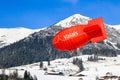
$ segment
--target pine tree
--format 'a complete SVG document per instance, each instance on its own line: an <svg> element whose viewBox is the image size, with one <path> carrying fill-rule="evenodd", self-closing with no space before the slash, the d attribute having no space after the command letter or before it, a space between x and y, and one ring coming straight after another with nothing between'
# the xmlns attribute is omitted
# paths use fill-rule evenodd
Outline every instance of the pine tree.
<svg viewBox="0 0 120 80"><path fill-rule="evenodd" d="M24 76L24 80L33 80L33 78L30 74L30 72L25 71Z"/></svg>
<svg viewBox="0 0 120 80"><path fill-rule="evenodd" d="M48 59L48 66L50 66L50 59Z"/></svg>
<svg viewBox="0 0 120 80"><path fill-rule="evenodd" d="M43 67L43 61L41 61L40 64L40 69L44 68Z"/></svg>
<svg viewBox="0 0 120 80"><path fill-rule="evenodd" d="M79 67L79 71L83 71L84 69L83 63L82 59L74 58L73 60L73 64L78 66Z"/></svg>
<svg viewBox="0 0 120 80"><path fill-rule="evenodd" d="M79 71L83 71L84 69L83 62L81 58L80 61L79 59L77 64L79 68Z"/></svg>
<svg viewBox="0 0 120 80"><path fill-rule="evenodd" d="M27 80L29 76L28 75L27 69L24 73L24 80Z"/></svg>
<svg viewBox="0 0 120 80"><path fill-rule="evenodd" d="M76 65L77 64L79 59L78 58L74 58L73 60L73 64Z"/></svg>

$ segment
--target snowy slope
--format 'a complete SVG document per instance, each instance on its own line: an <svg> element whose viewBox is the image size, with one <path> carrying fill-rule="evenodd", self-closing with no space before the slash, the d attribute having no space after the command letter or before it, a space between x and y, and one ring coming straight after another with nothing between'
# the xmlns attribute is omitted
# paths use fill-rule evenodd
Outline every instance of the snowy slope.
<svg viewBox="0 0 120 80"><path fill-rule="evenodd" d="M35 63L33 64L27 65L11 68L10 68L7 70L6 71L7 74L9 74L10 70L18 69L19 73L22 77L25 70L31 71L29 72L33 75L36 75L38 78L38 80L79 80L80 77L76 77L77 75L82 74L87 76L81 77L85 80L95 80L96 76L100 77L106 75L107 72L109 72L113 74L114 75L120 76L120 56L116 57L102 57L106 59L104 60L100 60L97 62L91 62L87 61L87 59L89 55L86 55L82 56L78 56L78 57L83 59L83 63L85 68L85 71L78 73L77 74L78 68L77 66L72 64L72 63L73 58L66 59L68 58L61 59L58 59L51 62L51 66L47 66L47 62L44 62L44 67L47 67L49 72L51 73L53 71L58 72L62 72L66 75L65 76L51 75L44 75L45 71L39 69L39 63ZM48 28L41 32L35 33L34 36L29 37L26 39L30 39L29 38L34 40L34 37L38 36L42 37L41 39L47 36L50 36L54 34L59 30L60 30L60 26L65 28L73 25L81 23L82 24L86 24L89 18L87 17L82 16L78 14L76 14L72 16L55 24L55 26ZM101 49L107 48L105 49L109 50L112 49L116 51L117 49L119 50L120 48L115 45L120 42L120 37L119 39L120 33L117 32L117 30L115 30L109 27L109 25L106 25L106 29L108 38L102 43L97 43L99 44L95 45ZM94 45L89 45L84 47L85 50L90 48L90 47ZM75 74L75 77L74 76L70 77L68 75L70 74ZM50 47L52 46L48 46L46 47ZM42 50L41 53L39 54L42 54ZM26 55L25 59L27 57ZM95 48L94 46L93 48ZM114 80L116 80L115 78ZM56 53L57 55L57 52Z"/></svg>
<svg viewBox="0 0 120 80"><path fill-rule="evenodd" d="M116 57L99 57L102 58L106 59L104 60L100 60L97 62L93 62L87 61L88 56L91 56L89 55L85 55L83 56L78 56L76 57L80 59L82 58L85 69L85 70L79 73L76 71L78 71L78 67L77 66L72 64L73 58L77 58L75 57L71 58L67 59L68 58L53 60L55 61L51 61L51 65L49 66L47 66L47 62L44 62L44 67L47 67L48 69L47 73L48 72L51 72L51 74L53 70L54 72L52 73L61 72L65 73L64 76L56 75L45 75L45 71L44 70L40 70L39 65L39 63L29 64L31 65L25 65L17 67L15 67L7 69L5 73L8 74L13 71L17 69L18 69L19 76L23 77L24 71L26 70L31 72L32 76L36 75L38 79L39 80L79 80L79 78L83 78L83 80L97 80L94 78L98 77L101 78L101 77L106 75L107 72L111 73L111 74L116 76L120 76L120 55L119 55ZM83 77L76 76L80 74L81 74L86 75ZM70 73L71 75L71 73L75 75L73 76L68 76ZM117 79L111 79L114 80L119 80Z"/></svg>
<svg viewBox="0 0 120 80"><path fill-rule="evenodd" d="M120 31L120 25L108 25L111 27L115 28L115 29Z"/></svg>
<svg viewBox="0 0 120 80"><path fill-rule="evenodd" d="M27 64L27 63L31 63L31 57L32 59L33 57L32 62L35 62L39 60L47 60L47 56L45 55L49 55L50 51L51 53L52 59L67 57L69 56L67 55L66 57L67 52L61 52L57 50L54 48L53 47L51 43L52 40L54 35L61 30L67 26L66 24L70 25L74 25L75 23L79 23L83 24L87 22L90 19L87 17L81 16L80 14L76 14L74 15L69 17L59 22L58 23L47 28L38 32L34 33L29 36L25 38L21 41L14 44L12 46L14 45L15 46L14 48L10 46L6 47L0 52L1 53L0 64L7 66L8 66L9 67L12 63L12 67L13 66L21 65L22 63ZM81 54L81 52L84 54L91 54L96 53L96 50L99 49L99 55L106 55L113 56L120 53L120 33L116 30L110 27L108 26L110 25L105 25L106 30L107 34L107 40L103 41L105 42L98 43L94 46L93 44L89 43L78 50L77 56ZM22 52L25 51L24 56L21 55ZM15 61L10 58L14 58L17 62L13 62ZM6 65L5 62L8 63L10 64ZM13 54L13 51L15 51L15 54ZM3 57L6 60L6 61L3 60ZM26 60L23 60L23 56L25 59ZM8 47L9 47L10 50L8 50ZM4 64L1 62L4 61ZM62 25L66 25L64 26L62 26ZM27 45L31 44L30 45L30 46ZM28 55L29 53L30 57ZM23 46L24 43L24 48ZM43 45L38 45L41 44ZM13 56L8 56L11 55ZM57 26L55 25L59 25ZM22 49L23 51L21 51ZM17 55L17 59L16 57ZM18 60L19 58L19 62ZM18 46L20 47L17 47ZM34 46L36 47L33 47ZM76 56L76 53L75 54ZM34 55L35 54L37 55ZM34 57L36 58L33 58Z"/></svg>
<svg viewBox="0 0 120 80"><path fill-rule="evenodd" d="M87 21L91 18L83 16L79 14L75 14L71 16L63 20L62 20L56 24L54 25L64 27L68 27L78 24L87 24L88 22Z"/></svg>
<svg viewBox="0 0 120 80"><path fill-rule="evenodd" d="M20 40L26 37L30 34L31 34L40 30L41 29L38 29L34 30L21 27L17 27L19 28L0 28L0 49L2 47L10 44Z"/></svg>

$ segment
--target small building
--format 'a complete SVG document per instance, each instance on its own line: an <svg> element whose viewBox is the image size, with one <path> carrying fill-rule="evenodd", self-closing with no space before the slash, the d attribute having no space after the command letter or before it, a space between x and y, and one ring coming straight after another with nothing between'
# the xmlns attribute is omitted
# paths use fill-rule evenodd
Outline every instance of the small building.
<svg viewBox="0 0 120 80"><path fill-rule="evenodd" d="M63 77L64 73L62 72L45 72L45 75L62 75Z"/></svg>

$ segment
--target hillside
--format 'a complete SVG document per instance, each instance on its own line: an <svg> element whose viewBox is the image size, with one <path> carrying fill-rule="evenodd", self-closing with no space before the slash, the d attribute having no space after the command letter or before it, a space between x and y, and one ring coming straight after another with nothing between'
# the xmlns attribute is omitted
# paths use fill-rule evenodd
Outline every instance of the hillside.
<svg viewBox="0 0 120 80"><path fill-rule="evenodd" d="M16 27L18 28L0 28L0 48L11 44L20 40L26 37L35 32L39 31L41 29L36 29L34 30L21 27Z"/></svg>
<svg viewBox="0 0 120 80"><path fill-rule="evenodd" d="M51 60L51 64L52 65L48 66L46 61L43 62L43 67L41 70L39 65L40 65L39 61L38 63L28 64L30 65L24 65L16 67L12 67L5 70L5 74L9 74L8 75L14 71L18 70L18 76L24 77L22 76L24 76L24 72L27 70L33 77L36 76L38 80L80 80L78 79L83 78L83 80L96 80L96 78L104 79L101 77L108 76L118 76L119 78L120 74L120 55L119 55L116 57L105 57L99 56L99 58L103 58L103 60L99 60L95 62L93 61L87 61L89 56L92 56L90 55L85 55L83 56L77 56L70 58L57 59L52 61ZM72 60L76 58L84 60L83 61L84 69L85 67L84 71L80 72L78 72L78 66L74 65ZM110 78L107 80L118 80L118 78L116 78L112 77L114 78ZM63 73L62 75L57 73L59 73L59 72ZM47 68L47 71L44 70L44 68ZM1 69L0 72L1 74Z"/></svg>
<svg viewBox="0 0 120 80"><path fill-rule="evenodd" d="M28 64L41 61L46 61L61 58L67 58L72 57L69 54L69 52L65 52L59 51L54 48L53 47L51 43L53 36L59 31L63 29L67 26L67 27L70 26L78 24L86 24L87 22L90 18L83 16L79 14L77 14L70 16L70 17L63 20L47 28L34 33L23 39L15 43L0 49L0 67L6 67L17 66L21 65ZM95 44L89 43L83 47L74 52L73 57L74 55L87 54L96 54L104 56L115 56L120 53L120 33L115 29L108 26L110 25L105 25L106 30L107 34L107 39L105 41Z"/></svg>

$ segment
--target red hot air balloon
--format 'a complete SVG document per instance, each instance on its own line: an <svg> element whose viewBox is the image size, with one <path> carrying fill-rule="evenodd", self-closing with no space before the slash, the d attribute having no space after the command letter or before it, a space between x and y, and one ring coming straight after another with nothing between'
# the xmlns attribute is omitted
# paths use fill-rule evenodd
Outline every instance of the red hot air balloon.
<svg viewBox="0 0 120 80"><path fill-rule="evenodd" d="M72 26L68 28L66 28L57 33L54 37L52 41L53 46L57 49L59 50L66 51L71 51L76 50L76 49L81 47L85 45L86 44L91 41L92 42L94 43L99 42L105 39L106 39L106 34L103 21L102 22L102 17L98 18L92 20L89 20L87 25L78 25Z"/></svg>

